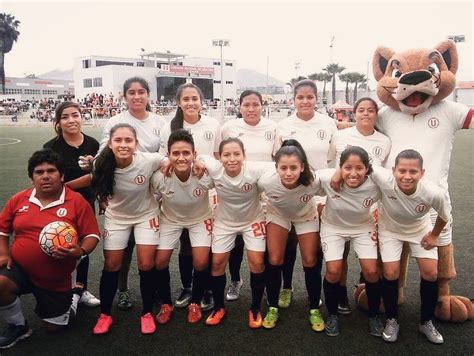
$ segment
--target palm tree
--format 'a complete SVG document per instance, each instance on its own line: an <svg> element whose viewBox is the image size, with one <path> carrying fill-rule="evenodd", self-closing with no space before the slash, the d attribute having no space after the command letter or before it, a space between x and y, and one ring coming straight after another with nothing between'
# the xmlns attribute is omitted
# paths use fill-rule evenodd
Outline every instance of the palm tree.
<svg viewBox="0 0 474 356"><path fill-rule="evenodd" d="M338 74L345 70L345 67L341 66L340 65L336 63L331 63L333 64L329 64L324 68L323 69L324 71L331 75L332 85L332 98L334 104L336 100L336 74Z"/></svg>
<svg viewBox="0 0 474 356"><path fill-rule="evenodd" d="M332 76L325 72L318 72L320 73L315 73L308 76L308 78L316 82L323 82L323 90L322 95L323 101L326 101L326 83L332 79Z"/></svg>
<svg viewBox="0 0 474 356"><path fill-rule="evenodd" d="M296 83L304 79L308 79L308 78L303 76L299 76L296 78L289 79L291 80L285 84L287 84L291 86L293 88Z"/></svg>
<svg viewBox="0 0 474 356"><path fill-rule="evenodd" d="M354 79L353 83L355 83L354 87L354 91L353 96L354 104L357 100L357 97L358 85L363 83L367 83L367 79L365 75L361 73L354 72Z"/></svg>
<svg viewBox="0 0 474 356"><path fill-rule="evenodd" d="M345 73L343 74L339 74L339 78L341 81L346 83L345 92L345 99L346 103L349 103L349 83L351 83L353 82L353 78L351 75L351 73Z"/></svg>
<svg viewBox="0 0 474 356"><path fill-rule="evenodd" d="M3 13L0 16L0 81L2 89L1 93L5 94L5 78L4 59L4 55L12 50L13 42L16 42L20 33L17 29L19 28L20 21L16 20L14 16L9 14Z"/></svg>

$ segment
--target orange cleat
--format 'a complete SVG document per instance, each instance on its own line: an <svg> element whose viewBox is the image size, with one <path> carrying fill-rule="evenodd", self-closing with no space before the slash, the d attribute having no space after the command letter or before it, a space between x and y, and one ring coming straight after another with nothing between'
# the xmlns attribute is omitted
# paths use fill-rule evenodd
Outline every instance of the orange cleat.
<svg viewBox="0 0 474 356"><path fill-rule="evenodd" d="M149 312L144 315L141 316L141 321L140 319L141 327L141 333L144 334L152 334L156 331L156 327L153 315Z"/></svg>
<svg viewBox="0 0 474 356"><path fill-rule="evenodd" d="M226 313L224 308L218 308L220 309L213 310L206 320L206 325L212 326L216 326L220 324Z"/></svg>
<svg viewBox="0 0 474 356"><path fill-rule="evenodd" d="M191 303L188 307L188 322L191 323L198 323L201 319L202 317L201 306L195 303Z"/></svg>
<svg viewBox="0 0 474 356"><path fill-rule="evenodd" d="M167 304L163 304L159 312L156 317L156 321L160 324L165 324L169 322L172 316L173 308L171 305Z"/></svg>
<svg viewBox="0 0 474 356"><path fill-rule="evenodd" d="M249 318L248 325L250 329L257 329L262 327L262 316L259 310L249 310Z"/></svg>
<svg viewBox="0 0 474 356"><path fill-rule="evenodd" d="M101 313L97 322L94 328L93 329L93 334L98 335L102 335L108 333L110 328L113 323L113 321L112 316Z"/></svg>

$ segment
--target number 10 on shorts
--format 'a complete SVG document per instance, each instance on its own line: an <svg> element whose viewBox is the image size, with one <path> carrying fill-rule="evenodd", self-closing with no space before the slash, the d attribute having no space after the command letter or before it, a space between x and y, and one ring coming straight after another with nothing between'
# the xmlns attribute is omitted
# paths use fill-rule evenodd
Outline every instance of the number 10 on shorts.
<svg viewBox="0 0 474 356"><path fill-rule="evenodd" d="M252 224L251 227L255 238L256 237L260 237L265 238L266 236L266 221L260 221L262 222L257 222Z"/></svg>

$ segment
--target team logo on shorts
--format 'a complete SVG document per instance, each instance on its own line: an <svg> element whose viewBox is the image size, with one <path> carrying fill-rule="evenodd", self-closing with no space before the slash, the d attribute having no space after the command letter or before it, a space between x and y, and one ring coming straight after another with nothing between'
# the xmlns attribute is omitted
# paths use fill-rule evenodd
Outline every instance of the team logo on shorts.
<svg viewBox="0 0 474 356"><path fill-rule="evenodd" d="M369 208L372 204L373 203L373 199L371 198L366 198L365 200L364 198L363 205L365 208Z"/></svg>
<svg viewBox="0 0 474 356"><path fill-rule="evenodd" d="M305 194L300 197L300 202L305 203L307 203L311 198L311 196L307 194Z"/></svg>
<svg viewBox="0 0 474 356"><path fill-rule="evenodd" d="M323 242L322 245L322 249L323 253L326 253L328 248L328 246L326 242Z"/></svg>
<svg viewBox="0 0 474 356"><path fill-rule="evenodd" d="M425 204L422 203L420 204L415 207L415 211L418 213L422 213L426 211L427 207Z"/></svg>
<svg viewBox="0 0 474 356"><path fill-rule="evenodd" d="M212 132L210 131L205 131L204 136L205 140L210 141L213 137L214 136Z"/></svg>
<svg viewBox="0 0 474 356"><path fill-rule="evenodd" d="M382 148L379 146L375 146L372 151L375 156L381 156L382 152Z"/></svg>
<svg viewBox="0 0 474 356"><path fill-rule="evenodd" d="M56 213L58 217L63 217L67 215L67 209L65 208L62 208L58 209Z"/></svg>
<svg viewBox="0 0 474 356"><path fill-rule="evenodd" d="M245 183L241 188L242 191L245 192L250 192L248 191L252 190L252 184L249 183Z"/></svg>
<svg viewBox="0 0 474 356"><path fill-rule="evenodd" d="M134 180L135 184L139 185L143 185L144 184L146 180L145 176L141 175L139 175L134 178Z"/></svg>
<svg viewBox="0 0 474 356"><path fill-rule="evenodd" d="M200 188L196 188L195 190L194 188L193 195L195 197L199 197L203 196L204 192L204 190Z"/></svg>
<svg viewBox="0 0 474 356"><path fill-rule="evenodd" d="M267 141L271 141L273 138L273 133L270 131L266 131L264 135L264 137Z"/></svg>
<svg viewBox="0 0 474 356"><path fill-rule="evenodd" d="M317 133L317 137L322 140L325 140L327 136L327 134L325 130L319 130Z"/></svg>
<svg viewBox="0 0 474 356"><path fill-rule="evenodd" d="M431 128L437 128L439 125L439 120L437 118L433 117L428 120L428 126Z"/></svg>
<svg viewBox="0 0 474 356"><path fill-rule="evenodd" d="M107 239L110 235L109 231L106 229L104 229L101 236L103 240L104 239Z"/></svg>

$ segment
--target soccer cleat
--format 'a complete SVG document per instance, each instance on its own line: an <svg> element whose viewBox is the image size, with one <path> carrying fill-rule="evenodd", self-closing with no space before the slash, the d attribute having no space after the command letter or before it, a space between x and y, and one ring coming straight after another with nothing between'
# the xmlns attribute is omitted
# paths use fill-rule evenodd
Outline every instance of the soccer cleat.
<svg viewBox="0 0 474 356"><path fill-rule="evenodd" d="M278 303L279 308L288 308L290 305L292 301L293 290L291 289L282 289L280 292L279 296Z"/></svg>
<svg viewBox="0 0 474 356"><path fill-rule="evenodd" d="M444 342L443 336L441 335L435 327L432 321L430 320L424 323L419 325L419 331L424 334L431 343L438 344L443 344Z"/></svg>
<svg viewBox="0 0 474 356"><path fill-rule="evenodd" d="M269 307L269 308L265 317L262 323L262 326L267 329L271 329L275 328L279 318L279 313L278 308L273 307Z"/></svg>
<svg viewBox="0 0 474 356"><path fill-rule="evenodd" d="M96 307L100 305L100 300L87 290L82 291L82 295L79 301L79 303L83 304L89 307Z"/></svg>
<svg viewBox="0 0 474 356"><path fill-rule="evenodd" d="M162 304L162 305L159 312L156 317L156 321L160 324L165 324L169 322L172 316L173 308L171 305L167 304Z"/></svg>
<svg viewBox="0 0 474 356"><path fill-rule="evenodd" d="M200 303L201 309L203 311L208 311L213 309L214 307L214 299L212 293L213 292L209 290L205 290L202 299Z"/></svg>
<svg viewBox="0 0 474 356"><path fill-rule="evenodd" d="M321 332L325 329L325 325L324 320L321 314L319 309L313 309L311 310L310 311L310 316L309 318L312 329L313 330L317 332Z"/></svg>
<svg viewBox="0 0 474 356"><path fill-rule="evenodd" d="M250 329L257 329L262 327L262 316L259 310L249 310L249 318L248 325Z"/></svg>
<svg viewBox="0 0 474 356"><path fill-rule="evenodd" d="M213 310L206 320L206 325L211 326L216 326L220 324L226 313L224 308L220 308L216 310Z"/></svg>
<svg viewBox="0 0 474 356"><path fill-rule="evenodd" d="M98 335L102 335L108 333L110 328L113 323L113 321L112 316L101 313L97 322L94 328L93 329L93 334Z"/></svg>
<svg viewBox="0 0 474 356"><path fill-rule="evenodd" d="M243 280L241 279L238 281L231 281L229 288L226 295L226 300L229 301L234 301L238 299L240 294L240 291L243 285Z"/></svg>
<svg viewBox="0 0 474 356"><path fill-rule="evenodd" d="M328 316L328 317L325 328L326 335L331 336L338 336L340 332L339 327L339 320L337 315L333 314L332 314Z"/></svg>
<svg viewBox="0 0 474 356"><path fill-rule="evenodd" d="M396 342L398 337L399 331L399 325L396 319L392 318L391 318L386 321L386 323L382 335L383 340L387 342L392 342L390 343Z"/></svg>
<svg viewBox="0 0 474 356"><path fill-rule="evenodd" d="M181 288L183 287L179 288L178 293L176 299L174 303L174 306L178 308L183 308L188 306L191 300L192 296L192 289L190 288Z"/></svg>
<svg viewBox="0 0 474 356"><path fill-rule="evenodd" d="M144 334L152 334L156 331L156 327L154 319L152 313L149 312L144 315L142 315L140 320L141 328L141 333Z"/></svg>
<svg viewBox="0 0 474 356"><path fill-rule="evenodd" d="M195 303L192 303L188 305L188 314L187 318L189 323L198 323L202 318L202 313L200 305L199 305Z"/></svg>
<svg viewBox="0 0 474 356"><path fill-rule="evenodd" d="M133 307L133 303L130 300L130 293L128 289L127 290L121 291L119 291L118 296L118 302L117 307L121 310L128 310L132 308Z"/></svg>
<svg viewBox="0 0 474 356"><path fill-rule="evenodd" d="M32 331L29 327L27 322L25 320L25 325L18 325L8 324L0 336L0 349L5 349L9 348L13 346L18 342L29 337L32 333Z"/></svg>
<svg viewBox="0 0 474 356"><path fill-rule="evenodd" d="M381 337L382 337L383 332L384 330L384 326L382 322L378 316L374 316L376 317L369 318L369 331L372 336Z"/></svg>

